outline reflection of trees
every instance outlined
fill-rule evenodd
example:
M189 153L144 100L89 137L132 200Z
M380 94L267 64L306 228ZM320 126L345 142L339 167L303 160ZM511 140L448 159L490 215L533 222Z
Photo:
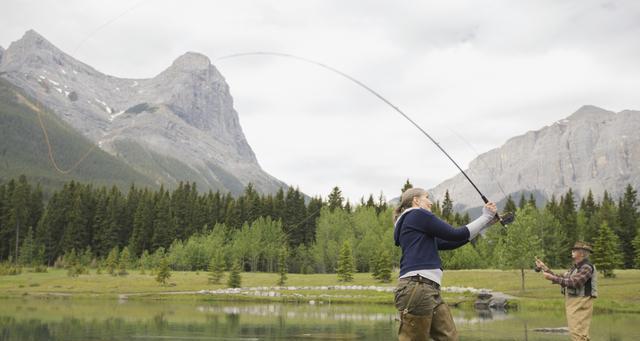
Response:
M157 330L161 331L166 329L168 325L168 322L166 321L164 312L161 312L157 314L152 318L153 323Z
M231 330L237 330L238 327L240 322L240 316L239 314L231 313L225 315L225 319Z

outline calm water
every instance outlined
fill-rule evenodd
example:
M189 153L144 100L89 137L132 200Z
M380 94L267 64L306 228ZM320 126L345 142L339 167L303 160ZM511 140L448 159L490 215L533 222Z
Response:
M31 299L10 299L0 300L0 340L222 340L394 340L398 325L395 320L396 314L392 307L377 305L360 306L356 305L265 304L217 302L151 302L91 300ZM454 317L463 340L569 340L568 336L548 334L533 331L534 327L562 327L565 323L562 312L528 312L480 314L472 311L454 310ZM595 315L592 331L592 340L640 340L640 315Z

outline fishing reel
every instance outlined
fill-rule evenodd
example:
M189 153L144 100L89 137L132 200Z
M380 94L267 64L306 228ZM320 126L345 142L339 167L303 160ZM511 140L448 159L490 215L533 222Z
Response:
M501 215L500 216L497 212L496 215L497 219L498 217L498 220L503 227L506 227L515 221L515 213L511 212L507 212Z

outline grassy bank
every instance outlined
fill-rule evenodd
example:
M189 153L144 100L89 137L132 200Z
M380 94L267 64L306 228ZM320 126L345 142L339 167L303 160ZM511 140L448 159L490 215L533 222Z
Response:
M222 284L209 284L206 272L173 272L168 286L160 286L152 275L131 271L129 275L116 277L106 274L97 275L93 271L88 275L82 275L76 278L68 277L65 270L51 269L46 273L33 273L26 269L20 275L10 276L0 276L0 297L40 296L105 297L121 298L125 296L130 299L203 300L291 301L307 301L312 300L349 303L358 303L362 302L392 304L393 293L373 290L279 290L267 289L276 292L281 296L271 297L248 296L241 294L228 294L200 295L196 291L225 289L226 273ZM443 285L492 289L518 297L520 306L526 309L560 309L564 304L557 285L552 285L538 274L530 271L525 274L526 291L520 291L520 275L519 271L483 270L460 270L445 272ZM640 313L640 270L618 270L616 278L610 279L599 278L600 297L595 306L596 311L631 312ZM338 281L336 274L289 274L286 285L296 287L310 287L348 285L386 287L393 287L395 283L380 283L372 279L371 275L366 272L354 275L354 281L346 284ZM242 287L275 287L279 275L270 273L242 273ZM446 293L445 298L450 302L460 302L468 304L473 301L472 295Z

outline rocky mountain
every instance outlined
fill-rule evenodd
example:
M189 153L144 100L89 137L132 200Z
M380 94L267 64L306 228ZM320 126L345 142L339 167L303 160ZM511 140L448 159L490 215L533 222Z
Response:
M64 53L32 29L5 50L0 57L0 76L22 90L105 151L123 161L158 184L173 185L180 181L195 181L200 188L240 193L246 184L252 183L259 192L269 193L287 185L263 171L245 138L226 81L206 56L191 52L182 55L169 67L154 78L146 79L127 79L106 75Z
M56 116L42 108L40 104L29 98L19 89L0 77L0 183L26 175L30 181L39 183L46 197L72 180L99 185L116 186L125 192L133 182L140 187L155 187L151 179L136 171L117 158L97 148L94 144ZM53 171L51 161L49 157L47 141L51 147L56 164L62 171ZM46 140L40 125L40 119L47 128Z
M470 163L467 173L489 199L496 201L502 200L505 196L499 188L501 186L506 194L514 195L514 200L518 200L520 192L533 193L539 198L548 199L553 195L557 197L564 194L571 187L579 198L586 194L589 189L599 198L606 189L615 198L622 194L628 183L638 189L640 185L640 132L640 112L628 110L616 113L593 106L584 106L570 116L549 126L510 139L503 146L480 155ZM445 191L449 190L457 209L467 209L483 205L479 196L463 176L461 173L430 190L434 198L443 198Z

